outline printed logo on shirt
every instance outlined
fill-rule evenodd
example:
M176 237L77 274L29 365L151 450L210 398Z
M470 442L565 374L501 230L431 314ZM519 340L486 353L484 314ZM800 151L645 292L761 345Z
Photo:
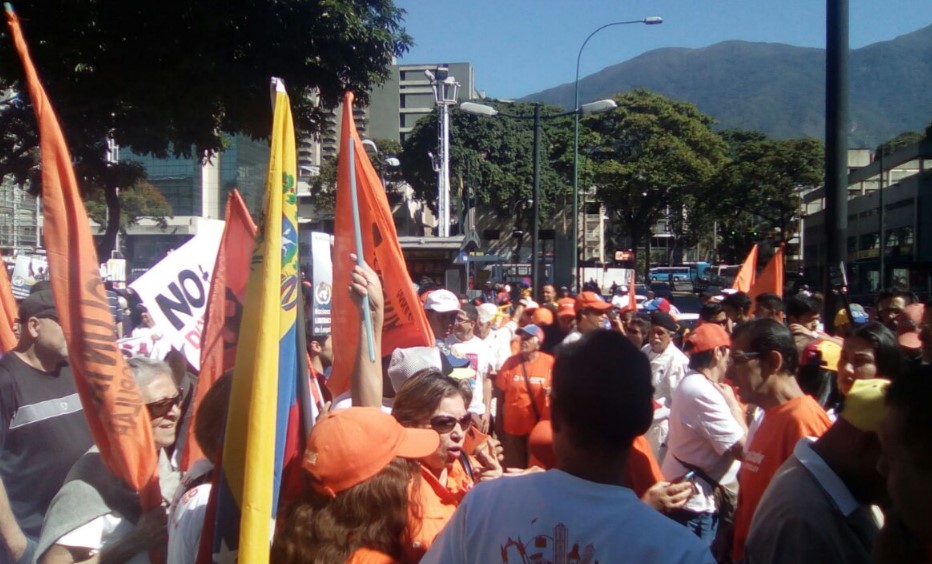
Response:
M533 385L544 386L546 383L546 378L542 377L529 376L528 378L529 382ZM524 378L523 374L516 374L511 377L514 382L524 382Z
M534 537L527 543L520 538L514 539L510 538L501 546L502 564L517 562L524 564L529 564L538 562L561 563L589 563L598 564L595 548L590 543L581 548L579 543L571 543L567 527L562 523L558 523L553 529L552 535L542 534Z
M764 459L764 454L756 451L748 451L744 456L742 463L742 467L752 472L757 472Z

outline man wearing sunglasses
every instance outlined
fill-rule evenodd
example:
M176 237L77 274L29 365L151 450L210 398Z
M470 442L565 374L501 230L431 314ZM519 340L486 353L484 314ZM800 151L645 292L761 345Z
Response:
M741 400L764 410L763 420L746 447L738 477L739 494L735 520L735 532L732 556L734 561L741 561L744 555L744 546L755 510L766 488L779 467L791 455L796 444L803 437L819 437L832 425L825 412L814 399L803 392L795 376L798 364L798 352L791 332L787 327L771 319L757 319L737 326L732 336L732 347L729 360L731 376L738 386Z
M19 309L21 331L17 347L0 359L0 494L5 488L5 495L0 495L0 535L3 541L0 551L0 563L30 560L40 533L44 515L72 465L93 443L76 389L71 371L67 364L68 350L51 289L39 289L25 299Z
M101 562L124 562L131 564L148 562L148 551L155 547L167 545L167 513L163 506L142 513L137 494L111 473L104 463L96 445L77 461L69 473L67 481L52 501L46 516L36 552L39 561L56 562L78 562L98 557ZM164 506L171 500L178 483L178 472L172 469L163 450L175 443L182 396L172 376L171 369L166 363L136 356L128 361L151 423L153 446L159 453L158 474Z

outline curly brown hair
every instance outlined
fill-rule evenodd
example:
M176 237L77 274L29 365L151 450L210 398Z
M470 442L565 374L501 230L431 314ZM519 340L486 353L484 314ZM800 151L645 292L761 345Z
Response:
M332 497L312 492L289 508L284 526L277 533L271 550L271 561L283 564L344 564L358 548L367 548L383 552L399 562L412 562L410 552L417 530L410 525L420 522L420 509L417 503L418 480L414 479L420 470L417 462L396 457L375 476Z
M435 369L427 369L417 373L407 380L398 391L393 403L392 416L402 425L406 427L413 427L429 420L440 404L442 400L448 397L463 396L465 405L469 405L463 390L458 381L448 376L443 375ZM469 399L473 396L470 390Z

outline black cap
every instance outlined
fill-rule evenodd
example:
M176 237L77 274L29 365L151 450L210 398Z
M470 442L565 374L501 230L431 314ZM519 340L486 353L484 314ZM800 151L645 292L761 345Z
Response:
M24 323L29 319L33 317L40 318L49 318L57 320L58 316L53 294L51 290L42 290L32 293L20 303L19 314L20 322Z
M652 324L660 326L672 332L678 331L679 327L676 321L668 313L658 310L656 310L650 313L650 320Z

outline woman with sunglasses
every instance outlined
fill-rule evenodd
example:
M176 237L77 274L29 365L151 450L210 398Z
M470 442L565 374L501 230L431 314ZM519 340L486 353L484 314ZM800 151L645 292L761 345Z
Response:
M462 499L476 482L497 478L502 475L502 469L495 454L485 445L477 450L475 458L466 452L465 441L471 422L463 389L458 382L434 369L426 369L409 378L399 390L394 400L392 416L406 427L434 429L440 436L440 444L434 453L420 459L420 485L418 492L420 515L412 514L412 529L416 551L425 552L447 522Z

